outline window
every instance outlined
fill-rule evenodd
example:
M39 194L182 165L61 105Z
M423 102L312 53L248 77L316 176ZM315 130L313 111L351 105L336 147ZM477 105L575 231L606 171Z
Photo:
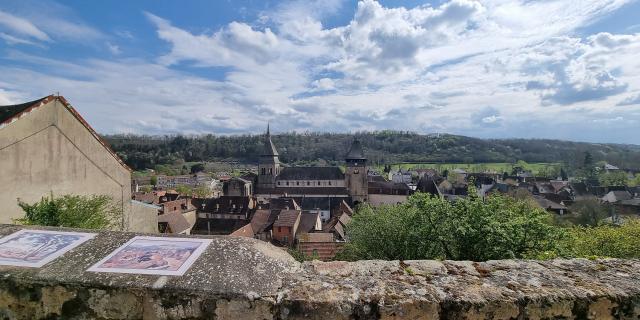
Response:
M331 180L330 182L329 180L328 185L331 186L332 184Z
M264 168L261 169L261 174L264 175L266 174L266 169Z
M281 227L278 227L278 232L282 232Z
M289 182L287 180L286 185L289 186Z
M281 185L281 182L279 181L276 183L279 185Z
M272 169L273 168L269 168L269 174L272 175L273 174Z
M298 182L297 180L296 185L299 185L299 181Z
M310 186L310 182L308 180L307 182L307 186Z
M283 242L288 242L288 236L284 236L283 238Z

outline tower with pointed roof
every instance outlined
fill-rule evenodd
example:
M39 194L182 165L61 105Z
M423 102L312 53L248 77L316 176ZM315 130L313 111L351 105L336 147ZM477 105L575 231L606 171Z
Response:
M352 144L350 149L346 156L345 185L352 200L355 206L360 203L367 202L368 194L368 171L367 160L364 154L360 141L355 139Z
M258 178L258 187L269 189L275 187L276 179L281 170L279 155L271 139L269 124L268 124L263 147L261 154L259 155Z

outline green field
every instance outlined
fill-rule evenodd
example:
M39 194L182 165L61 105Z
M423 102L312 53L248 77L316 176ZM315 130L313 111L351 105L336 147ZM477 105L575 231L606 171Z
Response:
M492 172L501 173L506 172L511 173L514 167L520 166L536 175L554 175L558 173L561 167L561 163L526 163L521 161L517 163L478 163L472 164L450 163L400 163L392 165L392 170L394 171L400 168L407 170L425 168L435 169L441 172L445 170L451 171L455 169L462 169L468 172ZM373 168L380 173L384 170L384 165L378 165Z

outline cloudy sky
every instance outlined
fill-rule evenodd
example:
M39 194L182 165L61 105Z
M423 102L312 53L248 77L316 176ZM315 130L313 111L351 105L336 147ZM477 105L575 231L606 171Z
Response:
M385 129L408 130L423 133L445 132L480 137L523 137L640 144L640 0L552 0L350 1L344 0L292 1L235 0L223 1L52 1L6 0L0 1L0 105L22 102L58 92L66 97L100 133L208 133L225 134L261 132L270 121L275 131L323 131L344 132Z

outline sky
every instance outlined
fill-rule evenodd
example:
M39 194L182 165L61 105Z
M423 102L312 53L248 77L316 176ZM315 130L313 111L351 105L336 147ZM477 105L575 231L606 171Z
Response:
M343 0L267 1L263 0L193 1L142 0L136 1L56 1L6 0L0 1L0 105L21 103L59 92L101 133L177 134L238 134L263 132L269 122L273 132L352 132L390 129L426 133L449 133L485 138L548 138L580 141L640 144L640 0L549 0L351 1Z

